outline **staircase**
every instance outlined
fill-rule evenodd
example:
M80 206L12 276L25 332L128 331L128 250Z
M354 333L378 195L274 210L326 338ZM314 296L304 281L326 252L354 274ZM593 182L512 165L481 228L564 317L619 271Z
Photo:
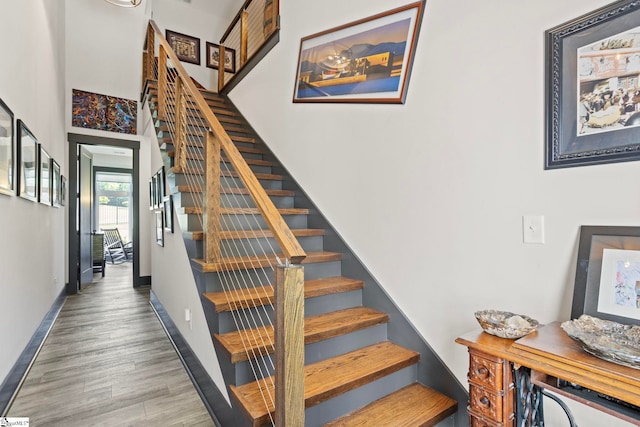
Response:
M389 314L363 305L364 280L343 277L342 267L343 252L325 251L325 228L309 227L311 208L298 206L301 196L298 191L290 189L291 181L282 171L268 150L225 96L201 90L203 96L308 254L302 263L305 268L305 320L304 324L305 364L304 394L306 426L433 426L452 416L458 410L456 401L418 382L420 353L388 340ZM174 164L173 136L167 123L156 119L156 130L176 211L192 266L225 380L232 398L233 425L261 426L271 424L275 406L263 399L264 389L273 389L268 377L274 375L273 368L257 375L251 370L250 359L266 357L275 350L267 342L273 342L273 328L267 325L254 330L237 330L232 311L252 314L259 311L272 315L273 292L271 287L252 287L240 295L231 295L223 293L217 273L232 271L252 275L244 270L249 262L267 267L275 263L275 257L260 257L241 251L214 264L203 261L203 233L198 217L203 212L193 201L202 197L202 188L191 184ZM220 238L226 241L245 239L252 241L272 237L269 231L244 230L223 232ZM191 142L187 152L190 173L204 173L203 158L192 149L202 142ZM145 97L154 117L158 107L157 88L155 82L148 82ZM222 205L221 213L225 221L240 223L238 216L249 209ZM244 196L246 192L243 188L227 187L223 192ZM189 109L187 114L198 115L198 110Z

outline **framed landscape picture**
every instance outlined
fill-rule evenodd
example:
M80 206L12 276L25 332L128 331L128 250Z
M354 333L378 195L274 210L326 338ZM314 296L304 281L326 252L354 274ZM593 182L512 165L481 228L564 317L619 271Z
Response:
M415 52L423 10L423 2L418 2L305 37L301 40L299 54L298 67L293 99L295 102L405 103L411 69Z
M0 194L5 194L10 195L14 193L14 183L13 179L14 173L14 115L7 105L0 98Z

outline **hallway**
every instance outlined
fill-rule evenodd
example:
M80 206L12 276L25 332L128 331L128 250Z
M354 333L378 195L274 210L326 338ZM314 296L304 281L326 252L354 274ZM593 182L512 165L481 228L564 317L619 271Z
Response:
M149 303L149 288L133 289L131 283L131 264L112 265L107 263L105 278L95 273L93 283L84 287L80 293L67 297L62 310L8 413L8 417L29 417L31 427L50 426L215 426L189 378L178 356Z

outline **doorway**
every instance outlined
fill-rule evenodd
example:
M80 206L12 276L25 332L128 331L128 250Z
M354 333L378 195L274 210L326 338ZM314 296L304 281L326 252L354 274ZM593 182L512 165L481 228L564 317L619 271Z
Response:
M86 234L99 229L97 218L91 215L91 211L95 211L92 204L87 205L82 203L82 191L81 184L82 172L80 151L84 148L83 152L99 152L103 150L111 151L115 148L131 151L130 167L112 168L129 175L131 189L127 204L128 212L128 227L133 248L133 258L132 279L133 287L138 287L147 283L140 277L139 256L139 154L140 145L139 141L118 139L68 133L69 146L68 171L69 192L68 245L69 243L68 260L69 281L67 285L67 294L75 294L81 289L82 277L82 272L86 267L86 254L88 250ZM91 175L91 200L95 201L98 190L94 187L95 180L93 171ZM101 167L95 168L92 164L92 169L100 171ZM89 215L87 220L86 209L89 209ZM91 224L88 228L87 221ZM83 236L85 242L83 246Z

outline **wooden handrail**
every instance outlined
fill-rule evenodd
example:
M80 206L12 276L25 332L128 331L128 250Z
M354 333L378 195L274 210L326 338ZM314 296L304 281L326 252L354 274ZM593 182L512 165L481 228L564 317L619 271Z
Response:
M227 158L248 190L256 205L260 211L267 225L273 233L284 255L294 264L298 264L305 258L306 254L271 200L219 121L213 113L202 95L184 68L155 22L151 19L149 24L156 33L159 44L164 47L165 53L170 59L178 77L187 88L188 92L192 94L193 99L224 152Z

